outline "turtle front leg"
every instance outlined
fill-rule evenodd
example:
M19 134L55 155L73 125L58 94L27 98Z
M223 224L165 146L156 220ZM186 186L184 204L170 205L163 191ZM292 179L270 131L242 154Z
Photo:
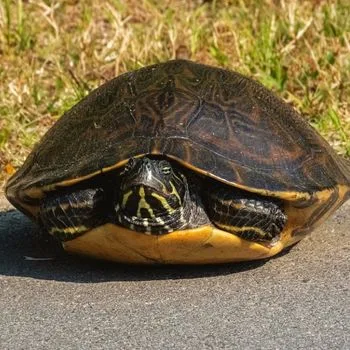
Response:
M52 235L62 241L71 240L98 226L106 220L107 206L107 202L103 189L99 188L93 188L91 189L80 189L73 192L50 194L44 199L40 207L40 220L45 229Z
M206 203L207 213L213 224L219 228L234 234L246 240L272 242L278 238L286 223L287 217L283 209L282 201L277 199L247 192L230 186L220 185L209 189L206 196Z

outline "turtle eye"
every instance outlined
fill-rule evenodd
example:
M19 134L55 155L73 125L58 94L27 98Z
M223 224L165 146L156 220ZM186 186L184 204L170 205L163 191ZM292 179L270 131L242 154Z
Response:
M170 174L172 169L170 163L166 161L161 161L159 167L160 165L160 167L162 174L167 175L169 175Z

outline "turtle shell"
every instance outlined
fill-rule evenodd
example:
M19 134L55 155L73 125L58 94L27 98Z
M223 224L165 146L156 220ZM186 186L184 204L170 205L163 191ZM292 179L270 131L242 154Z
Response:
M150 66L124 74L108 82L95 90L60 118L31 153L22 167L9 181L6 192L10 202L23 209L22 203L27 202L26 208L30 210L30 200L42 197L43 191L48 191L60 185L69 185L122 165L131 157L147 154L163 154L180 162L193 170L241 188L290 200L308 198L310 194L341 185L348 186L350 181L349 167L345 160L336 155L324 139L290 106L257 82L238 73L183 60L176 60Z
M15 206L33 218L38 219L41 199L47 192L76 184L122 166L129 158L150 154L160 154L173 159L192 170L227 184L253 192L282 199L288 220L279 240L271 245L248 241L209 225L157 236L144 235L108 222L72 240L62 243L66 251L110 260L135 263L214 263L266 258L297 242L326 218L350 196L350 167L348 162L337 155L327 143L295 110L257 82L234 72L182 60L174 60L124 74L99 87L61 117L36 146L23 165L7 184L6 195Z

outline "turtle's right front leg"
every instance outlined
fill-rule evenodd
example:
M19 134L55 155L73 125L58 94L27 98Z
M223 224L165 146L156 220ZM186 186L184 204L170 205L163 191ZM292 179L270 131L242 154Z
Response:
M65 241L73 239L98 226L106 220L108 210L106 197L103 189L99 188L93 188L89 189L82 189L64 193L48 194L41 204L40 211L40 219L42 224L49 233L60 240Z

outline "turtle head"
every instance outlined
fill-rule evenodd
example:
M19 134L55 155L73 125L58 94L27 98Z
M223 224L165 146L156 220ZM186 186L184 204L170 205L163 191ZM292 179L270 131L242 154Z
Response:
M154 219L173 215L177 209L182 208L187 185L185 177L174 168L169 161L162 159L151 159L147 157L141 158L131 158L121 174L120 188L118 198L118 205L121 211L130 218L147 219Z

